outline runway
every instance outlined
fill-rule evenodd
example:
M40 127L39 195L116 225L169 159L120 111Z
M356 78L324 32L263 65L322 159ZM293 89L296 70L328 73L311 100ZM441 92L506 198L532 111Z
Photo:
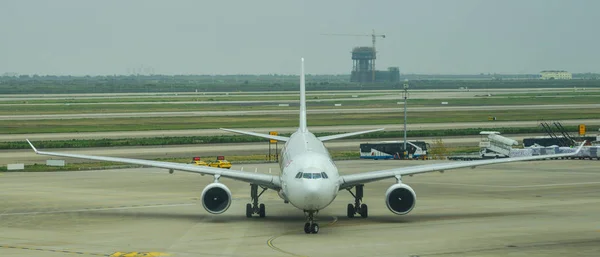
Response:
M340 192L334 203L318 214L321 230L317 235L306 235L302 230L304 219L302 212L283 202L274 191L268 191L260 198L267 206L267 218L245 218L244 208L249 199L249 184L221 179L232 191L234 200L229 210L221 215L208 215L199 202L201 190L212 181L212 177L180 172L170 175L167 171L153 168L80 172L0 173L0 256L108 256L136 252L160 254L174 256L464 256L596 256L600 250L600 174L597 161L558 160L506 164L404 177L403 181L413 187L417 195L417 206L409 215L395 216L384 206L384 192L395 180L388 180L365 185L365 199L370 211L368 219L345 217L346 206L353 198L346 192ZM388 161L356 160L336 162L343 174L436 162L432 161ZM245 170L266 173L279 171L275 164L243 165Z
M41 114L19 115L0 115L0 120L50 120L59 119L63 120L78 119L122 118L165 117L211 117L234 116L281 115L289 115L299 113L296 108L286 110L283 108L291 108L289 107L280 107L283 109L273 110L252 110L218 111L214 110L208 111L190 111L168 112L134 112L112 113L88 113L66 114ZM413 112L440 112L473 111L514 110L544 110L567 109L581 109L600 108L600 104L559 104L555 105L508 105L486 106L450 106L428 107L407 107L408 111ZM357 114L362 113L399 113L403 112L402 107L396 108L343 108L313 109L307 110L308 115L313 114L336 114L353 113Z

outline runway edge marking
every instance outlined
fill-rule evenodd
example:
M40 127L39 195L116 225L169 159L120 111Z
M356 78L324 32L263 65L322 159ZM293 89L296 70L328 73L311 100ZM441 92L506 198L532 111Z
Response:
M111 254L103 254L87 252L79 251L62 250L52 249L48 249L32 247L18 246L4 245L0 245L0 248L7 249L27 250L34 251L43 252L64 253L82 255L94 256L113 257L154 257L169 256L172 254L160 252L115 252Z
M66 213L87 212L91 212L113 210L120 210L139 209L150 208L167 207L188 206L197 204L193 203L177 203L171 204L165 203L167 204L153 204L133 205L129 205L105 207L95 207L78 209L66 210L44 211L21 212L15 213L0 213L0 216L11 216L28 215L51 214Z
M28 250L33 251L46 252L63 253L76 254L80 255L101 256L108 257L111 255L106 254L92 253L88 252L74 251L65 250L47 249L31 247L17 246L4 245L0 245L0 248L9 249Z

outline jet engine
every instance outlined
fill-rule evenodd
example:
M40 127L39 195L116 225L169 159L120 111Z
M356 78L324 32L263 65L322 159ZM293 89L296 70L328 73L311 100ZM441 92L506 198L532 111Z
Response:
M403 215L408 213L414 208L416 201L416 195L413 189L409 186L405 184L401 183L397 183L388 188L386 192L386 204L389 210L398 215Z
M206 186L201 195L202 203L203 207L211 214L220 214L226 211L230 207L232 199L231 192L224 184L218 183L212 183Z

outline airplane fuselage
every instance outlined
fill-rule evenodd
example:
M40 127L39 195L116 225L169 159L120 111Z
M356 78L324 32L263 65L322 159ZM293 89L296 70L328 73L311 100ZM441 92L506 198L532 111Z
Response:
M299 130L293 133L282 149L280 154L279 163L281 170L280 179L282 186L282 197L287 200L294 206L299 209L307 211L316 211L324 208L330 204L335 198L339 190L339 175L338 170L329 153L322 142L310 132Z

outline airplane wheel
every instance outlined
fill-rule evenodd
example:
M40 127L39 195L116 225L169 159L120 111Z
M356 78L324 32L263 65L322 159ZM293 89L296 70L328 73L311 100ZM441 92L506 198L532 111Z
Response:
M304 232L307 234L311 233L310 223L306 222L308 223L305 223L304 228Z
M347 217L349 218L353 218L355 213L355 210L352 204L348 204L347 207Z
M262 218L266 217L265 216L265 206L264 204L260 204L259 207L259 216Z
M319 225L317 223L313 223L310 227L310 230L312 234L315 234L319 232Z
M251 218L252 216L252 207L250 203L249 202L246 206L246 216L247 218Z
M366 204L362 204L361 207L360 214L362 218L367 218L368 216L368 208Z

